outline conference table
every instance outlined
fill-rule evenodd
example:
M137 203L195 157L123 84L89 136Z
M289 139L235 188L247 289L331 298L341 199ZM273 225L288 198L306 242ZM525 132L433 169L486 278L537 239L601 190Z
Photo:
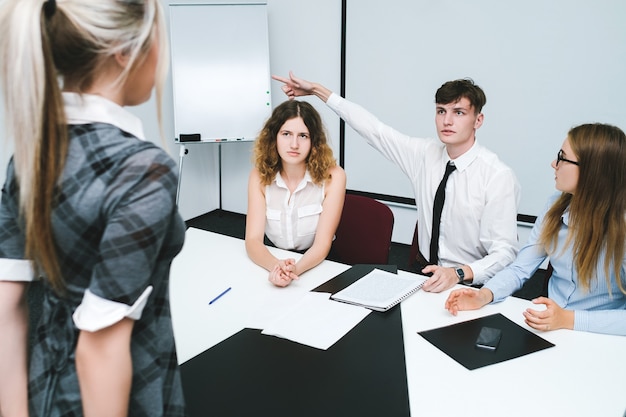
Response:
M417 292L387 313L373 312L328 350L322 350L260 333L259 325L271 319L270 315L311 291L328 289L350 270L351 266L326 260L286 288L274 287L267 279L268 273L247 258L243 240L189 227L184 247L172 264L170 290L174 334L185 394L191 417L208 415L231 416L243 415L300 416L314 415L459 416L624 416L626 409L626 337L563 330L538 332L524 324L522 313L532 302L513 297L475 311L465 311L453 316L443 308L450 290L440 293ZM552 343L553 347L503 362L469 371L417 333L498 313ZM300 254L269 247L277 258L300 258ZM413 275L404 271L396 271L400 275ZM223 293L214 303L208 302Z

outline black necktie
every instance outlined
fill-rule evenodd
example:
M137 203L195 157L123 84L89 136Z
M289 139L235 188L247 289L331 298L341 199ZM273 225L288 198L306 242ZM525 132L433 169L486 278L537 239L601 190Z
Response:
M438 249L441 216L445 198L445 189L447 181L450 175L456 168L450 160L446 167L445 173L440 183L436 192L433 207L433 215L432 232L430 246L430 263L437 266L439 258L438 255L439 247Z

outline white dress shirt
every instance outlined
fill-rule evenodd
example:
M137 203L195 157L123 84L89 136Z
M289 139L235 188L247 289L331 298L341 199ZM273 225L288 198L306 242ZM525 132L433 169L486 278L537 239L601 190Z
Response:
M477 140L471 149L453 161L457 168L449 177L441 220L439 247L439 265L449 267L469 265L474 273L473 284L483 283L514 260L517 253L517 213L520 191L518 182L512 170L502 162L494 153L479 145ZM438 140L409 137L384 124L362 107L333 93L327 101L327 105L366 140L369 144L398 166L409 178L413 186L418 214L418 243L421 253L428 258L431 239L434 196L445 171L446 164L451 160L446 151L445 145Z

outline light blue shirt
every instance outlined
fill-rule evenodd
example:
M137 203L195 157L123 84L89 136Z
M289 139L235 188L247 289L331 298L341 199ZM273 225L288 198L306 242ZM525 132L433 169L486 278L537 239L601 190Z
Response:
M626 295L621 292L617 284L614 269L610 269L610 295L604 270L604 256L602 255L596 270L596 277L591 281L589 290L585 290L578 282L577 272L573 266L572 243L565 247L568 232L569 212L563 214L562 227L558 234L557 248L549 260L554 270L548 284L548 296L563 308L575 311L574 330L620 335L626 335ZM519 289L535 272L548 256L545 250L538 242L544 215L560 194L552 197L535 223L528 240L513 263L498 273L483 286L493 292L495 302L499 302ZM621 263L621 278L626 281L626 256Z

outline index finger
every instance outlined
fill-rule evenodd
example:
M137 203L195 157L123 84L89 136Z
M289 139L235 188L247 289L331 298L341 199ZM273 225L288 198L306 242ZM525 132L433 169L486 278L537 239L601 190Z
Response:
M284 77L283 77L276 75L272 75L271 78L278 81L285 83L288 83L290 80Z

